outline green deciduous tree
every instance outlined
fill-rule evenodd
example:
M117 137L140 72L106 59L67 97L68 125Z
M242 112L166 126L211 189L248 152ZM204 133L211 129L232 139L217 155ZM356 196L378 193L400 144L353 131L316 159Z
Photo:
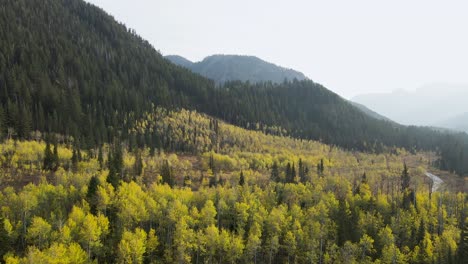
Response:
M43 218L39 217L33 217L31 225L32 226L28 227L27 236L27 240L32 244L36 245L41 249L48 247L48 242L50 241L51 237L52 226L46 221Z
M118 245L118 263L123 263L127 264L130 263L135 264L139 264L143 263L144 257L145 251L146 253L147 236L146 232L142 229L138 228L133 232L126 230L123 232L122 237Z

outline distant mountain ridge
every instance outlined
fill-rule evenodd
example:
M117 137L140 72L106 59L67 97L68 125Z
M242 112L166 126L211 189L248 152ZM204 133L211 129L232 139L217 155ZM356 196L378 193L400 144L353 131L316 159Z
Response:
M282 83L285 79L290 80L303 80L308 78L303 73L267 62L255 56L231 55L215 55L209 56L198 62L192 62L187 59L177 55L168 55L165 58L178 65L188 68L194 72L213 80L219 84L234 80L247 81L254 83L270 81L276 83Z
M451 129L468 133L468 112L465 112L465 113L454 116L446 120L439 122L437 125Z
M369 108L399 123L406 125L441 126L444 122L462 114L468 112L468 104L466 104L466 98L468 98L468 85L461 85L442 83L427 85L413 91L397 90L389 93L371 94L365 94L356 96L351 100ZM450 129L455 128L450 125Z
M351 104L369 116L379 120L389 121L393 121L392 120L374 111L363 105L362 104L351 101L349 101Z
M165 58L170 60L173 63L177 65L185 67L190 69L194 64L193 62L181 56L175 55L168 55L170 56L165 56Z
M211 79L220 84L225 82L238 80L243 81L247 81L255 83L260 82L268 82L279 83L284 81L285 79L290 80L296 79L301 81L308 78L300 72L282 67L265 61L254 56L232 55L213 55L206 58L199 62L193 62L179 55L169 55L164 57L175 64L189 69L196 73ZM367 115L378 120L391 121L389 118L379 114L365 106L356 102L348 101Z

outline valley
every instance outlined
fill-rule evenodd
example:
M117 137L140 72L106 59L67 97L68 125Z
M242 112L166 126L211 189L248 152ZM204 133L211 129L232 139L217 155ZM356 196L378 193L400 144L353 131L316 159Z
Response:
M464 263L468 256L468 134L443 129L399 124L393 117L347 100L300 72L267 62L254 56L213 55L195 63L178 56L164 57L153 42L149 42L101 8L81 0L3 0L0 5L0 263L14 264L45 263L249 263L262 264L285 263L342 263L387 264Z

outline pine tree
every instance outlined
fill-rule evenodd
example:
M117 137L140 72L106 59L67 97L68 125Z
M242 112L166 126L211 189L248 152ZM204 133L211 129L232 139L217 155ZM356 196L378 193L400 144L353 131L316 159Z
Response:
M301 179L302 179L303 175L302 176L303 172L303 163L301 158L300 157L298 164L298 174Z
M134 172L136 176L140 176L142 174L143 170L143 163L140 151L137 151L137 153L135 155Z
M285 182L289 183L292 176L292 171L291 164L288 162L285 169Z
M213 154L211 154L209 158L209 168L213 171L211 172L215 173L215 164Z
M53 163L52 161L53 165L51 166L53 166L53 170L56 171L60 165L60 162L58 152L58 148L57 141L56 139L54 143L53 156Z
M44 110L41 103L39 103L39 105L36 110L37 115L36 120L34 120L36 125L35 128L40 131L44 131L46 127L46 121L44 113Z
M2 140L6 132L6 126L5 113L1 104L0 102L0 140Z
M295 183L296 175L297 175L296 172L295 165L293 162L291 169L291 174L289 179L289 183Z
M113 158L112 153L113 152L109 151L107 160L107 164L109 171L106 181L111 184L114 188L115 189L117 189L119 184L119 180L117 176L117 172L116 171L113 162Z
M361 179L361 183L365 184L369 184L368 183L366 172L364 172Z
M323 176L324 170L324 162L322 158L319 163L317 165L317 173L319 176Z
M43 165L43 169L46 170L51 170L53 169L54 159L53 154L51 150L49 141L47 139L46 146L44 152Z
M424 219L421 218L419 227L417 232L414 238L415 240L415 245L417 245L421 243L421 242L424 238L425 232L426 234L426 229Z
M17 127L18 135L22 138L28 138L31 132L32 127L32 123L31 110L27 109L25 105L24 104L19 113L20 116L18 122L18 129Z
M405 161L401 177L401 187L403 192L407 190L410 186L410 177L408 171L408 169Z
M97 214L97 202L98 204L97 197L97 193L98 187L100 183L98 177L94 176L92 176L88 184L88 188L86 196L87 202L89 203L90 207L90 212L95 215Z
M168 160L165 160L162 165L161 170L162 181L172 187L173 185L173 180L172 171L169 163Z
M100 145L98 152L98 160L100 168L101 170L103 167L103 155L102 148Z
M114 145L114 153L112 162L116 172L121 176L122 179L123 175L121 175L123 172L123 165L124 167L123 160L123 151L121 146L118 143Z
M299 169L298 167L299 172L299 176L300 182L304 183L307 182L307 175L308 171L307 167L303 164L302 159L299 159Z
M244 186L245 184L245 180L244 176L243 171L241 171L239 180L239 184L240 186Z
M213 174L215 175L211 175L213 176L209 178L209 187L215 187L217 186L219 181L218 182L218 178L216 174Z
M72 168L72 170L76 172L78 169L78 161L79 163L77 152L75 148L73 148L71 160Z
M324 162L323 157L320 162L320 171L323 176L324 170Z
M150 157L154 157L154 156L156 152L156 148L154 146L150 146L149 155Z
M343 246L345 242L352 239L352 232L353 227L351 211L350 210L347 201L343 200L339 200L339 205L336 218L337 220L337 242L338 246Z
M463 148L461 148L459 153L458 162L458 168L456 170L457 174L461 176L466 172L466 170L465 168L467 167L466 163L465 156Z
M405 161L401 177L401 188L403 195L403 208L408 209L409 209L411 204L413 203L415 196L414 190L410 187L410 178L407 166Z
M77 148L77 157L78 161L82 161L83 159L80 148Z
M277 162L275 161L272 166L271 171L271 175L270 179L275 182L279 182L280 180L279 168Z
M106 180L109 183L116 189L118 188L120 184L120 180L124 179L123 178L123 156L122 149L120 145L121 144L115 143L112 148L112 151L109 151L108 162L109 173Z

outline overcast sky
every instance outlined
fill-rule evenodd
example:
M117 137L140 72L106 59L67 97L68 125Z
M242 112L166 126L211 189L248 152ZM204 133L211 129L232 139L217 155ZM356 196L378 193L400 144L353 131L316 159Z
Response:
M309 0L169 0L87 0L102 8L153 44L163 55L177 54L196 62L211 54L230 54L253 55L282 66L299 70L315 81L347 98L363 93L392 91L398 89L414 89L430 83L468 83L468 1L396 0L389 1L367 0L342 1L330 0L317 1Z

